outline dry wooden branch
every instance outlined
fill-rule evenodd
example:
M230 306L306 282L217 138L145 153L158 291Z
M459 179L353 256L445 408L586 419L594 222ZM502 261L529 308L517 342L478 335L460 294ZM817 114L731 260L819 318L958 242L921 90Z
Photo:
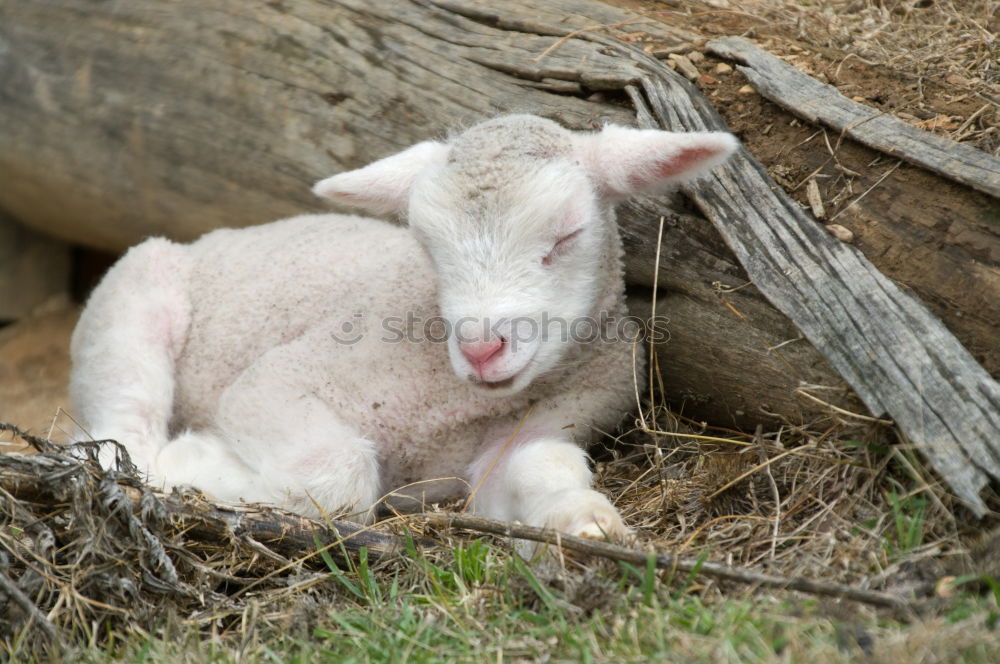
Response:
M1000 160L980 150L919 129L901 120L843 96L833 86L820 82L741 37L725 37L708 42L706 48L717 55L744 63L738 67L760 94L807 121L828 126L863 144L922 167L996 197L1000 197Z
M877 606L893 608L909 608L912 602L898 595L800 577L786 577L767 574L711 562L682 558L666 553L641 551L610 543L558 533L551 530L457 513L427 513L414 516L439 527L450 527L555 545L567 550L642 566L653 556L657 568L696 573L718 579L756 586L794 590L816 595L849 599Z

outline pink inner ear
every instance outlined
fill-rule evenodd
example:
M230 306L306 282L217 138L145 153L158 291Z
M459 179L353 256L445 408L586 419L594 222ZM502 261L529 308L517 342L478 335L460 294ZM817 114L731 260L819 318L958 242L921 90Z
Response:
M643 172L636 172L631 174L628 179L629 185L635 189L641 189L655 182L684 175L690 171L695 170L707 159L718 154L719 150L706 147L692 147L690 148L683 148L676 154L668 159L654 162L649 169Z
M707 158L717 155L719 150L703 147L683 148L680 153L669 160L657 163L654 170L658 177L672 177L680 175L696 167Z

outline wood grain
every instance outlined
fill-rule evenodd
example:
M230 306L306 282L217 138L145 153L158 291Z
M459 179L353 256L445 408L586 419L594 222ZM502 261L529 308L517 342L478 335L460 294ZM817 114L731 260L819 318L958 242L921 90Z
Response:
M885 277L858 250L833 238L814 222L780 188L773 186L764 168L745 151L696 186L686 188L732 248L756 285L779 309L786 313L847 381L874 415L888 414L969 507L980 517L987 512L978 492L992 479L1000 479L1000 387L924 306ZM685 80L664 68L643 82L643 90L659 125L675 129L695 130L720 128L721 121L713 109L691 93Z

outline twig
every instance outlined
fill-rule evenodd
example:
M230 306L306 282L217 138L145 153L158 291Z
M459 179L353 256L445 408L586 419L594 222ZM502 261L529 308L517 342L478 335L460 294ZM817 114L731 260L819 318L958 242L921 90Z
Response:
M53 442L47 439L27 433L15 425L5 422L0 422L0 431L9 431L16 437L20 438L34 447L37 451L42 452L51 451L55 448L59 448Z
M990 104L988 103L981 107L967 118L953 133L955 135L960 135L967 128L983 113L990 108Z
M901 161L897 161L891 168L887 169L879 179L865 191L846 205L846 206L831 217L830 216L829 222L833 222L835 220L846 211L851 208L876 188L903 163Z
M571 551L644 566L652 556L658 568L697 573L714 578L764 587L789 589L816 595L845 598L872 605L901 609L911 608L913 602L895 594L863 589L841 584L824 582L797 576L789 577L762 573L746 569L692 559L679 558L671 554L641 551L610 543L560 533L547 529L456 513L424 513L416 516L438 527L446 526L556 545Z
M651 11L642 13L617 23L613 24L601 24L593 25L578 29L564 35L551 45L544 50L541 54L532 59L532 62L539 62L566 42L574 38L593 31L608 30L619 28L643 19L649 16L667 12L659 11Z
M775 504L775 511L773 522L772 537L770 551L771 560L775 559L777 542L780 529L781 513L781 501L779 491L771 469L763 439L763 430L762 425L758 424L754 436L754 440L758 447L758 453L760 462L764 464L766 476L768 478ZM777 433L776 444L779 443L782 429Z
M794 394L806 398L831 410L841 415L863 421L888 426L894 425L892 420L883 419L852 412L834 405L810 394L801 387L794 389Z
M659 220L654 269L654 273L651 300L651 311L650 320L652 325L656 325L656 315L662 239L665 217L661 215ZM650 334L648 365L649 400L651 411L651 425L656 428L656 417L654 393L654 368L657 357L654 344L655 334Z

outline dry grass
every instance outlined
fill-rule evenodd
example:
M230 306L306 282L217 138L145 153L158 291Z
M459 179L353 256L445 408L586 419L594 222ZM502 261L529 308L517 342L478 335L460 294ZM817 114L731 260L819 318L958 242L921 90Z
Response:
M815 0L733 0L732 6L774 23L795 27L800 40L809 44L842 51L846 57L858 58L874 66L886 67L911 77L947 79L950 75L954 85L966 86L968 90L1000 94L1000 65L997 61L999 15L1000 5L993 0Z
M860 417L846 417L832 410L804 426L786 423L752 435L694 427L661 404L645 414L646 428L640 425L607 450L607 460L599 465L599 480L639 532L642 543L689 556L706 553L713 559L789 576L806 576L871 588L918 587L951 570L968 569L967 543L982 532L983 523L968 529L962 506L923 470L914 452L898 439L898 430Z

